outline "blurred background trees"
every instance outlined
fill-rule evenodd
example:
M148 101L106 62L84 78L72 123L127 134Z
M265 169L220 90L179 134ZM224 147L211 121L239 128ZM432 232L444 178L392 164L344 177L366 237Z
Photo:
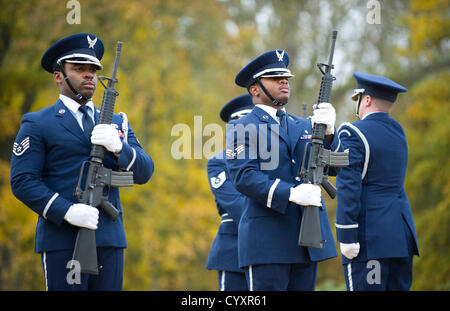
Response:
M90 32L98 35L105 44L102 75L110 76L116 40L124 41L117 87L120 93L116 103L116 112L124 111L144 148L155 161L155 173L148 184L121 190L128 243L125 259L124 290L217 290L216 273L204 268L208 252L220 222L208 184L205 156L194 157L193 143L204 144L210 137L200 135L206 125L215 123L224 127L217 113L228 100L246 92L234 84L234 76L248 61L268 50L283 49L289 52L293 74L291 99L287 110L301 116L303 103L307 104L307 116L316 102L321 77L315 63L327 61L330 34L333 29L339 30L334 61L336 81L332 93L332 102L338 113L338 123L355 120L354 105L349 98L355 83L351 72L360 71L387 76L408 88L408 93L400 95L392 116L403 124L409 143L409 162L406 185L417 227L421 257L415 257L413 290L450 290L450 184L449 141L450 15L447 0L367 1L266 0L116 1L96 0L80 1L80 24L69 24L66 18L71 9L66 7L67 1L50 0L0 1L0 146L0 290L44 290L45 286L39 256L33 253L36 215L12 195L9 183L9 165L12 147L23 113L40 109L54 103L57 98L57 89L50 75L40 67L41 56L48 46L64 36L79 32ZM339 257L319 264L317 290L346 289ZM176 139L171 130L177 123L190 126L191 158L175 160L170 148ZM326 199L331 225L335 220L336 201ZM194 116L201 117L202 127L199 135L194 133ZM99 87L93 102L100 106L103 92Z

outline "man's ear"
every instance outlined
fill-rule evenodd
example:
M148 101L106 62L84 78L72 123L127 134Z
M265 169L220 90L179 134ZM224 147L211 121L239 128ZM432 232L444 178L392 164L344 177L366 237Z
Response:
M373 97L369 95L366 95L364 99L364 104L366 107L370 107L372 105L373 101Z
M62 72L58 71L54 71L53 73L53 77L56 83L58 83L58 84L63 82L64 78L62 74Z
M252 84L254 85L250 86L249 91L250 95L253 96L258 96L259 94L259 90L256 84Z

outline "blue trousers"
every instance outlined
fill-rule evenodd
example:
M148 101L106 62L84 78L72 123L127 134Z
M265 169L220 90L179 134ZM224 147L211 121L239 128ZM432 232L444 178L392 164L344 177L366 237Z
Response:
M123 248L103 247L98 247L97 251L99 270L99 275L92 275L78 272L75 266L71 264L73 250L66 250L46 252L41 253L41 257L46 283L46 289L49 291L110 291L117 291L122 290L124 255Z
M410 289L412 283L413 257L400 258L385 258L360 262L352 262L345 265L344 266L345 279L348 291L384 291L395 290L406 291Z
M252 265L246 268L245 272L249 289L251 291L313 291L315 287L317 271L317 263L299 263L297 264L270 264Z
M222 291L248 291L248 288L245 273L243 272L221 271L218 271L218 277L219 289Z

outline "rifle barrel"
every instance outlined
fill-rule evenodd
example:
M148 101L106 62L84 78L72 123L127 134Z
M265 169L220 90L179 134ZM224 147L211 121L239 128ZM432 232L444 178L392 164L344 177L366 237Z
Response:
M337 37L337 32L335 29L332 33L332 37L330 53L329 58L328 65L328 69L327 67L328 73L331 70L332 66L333 58L334 54L335 44Z
M118 71L118 65L120 57L120 55L122 47L122 42L118 40L117 45L115 59L114 64L112 76L112 82L114 83L116 79L117 69Z

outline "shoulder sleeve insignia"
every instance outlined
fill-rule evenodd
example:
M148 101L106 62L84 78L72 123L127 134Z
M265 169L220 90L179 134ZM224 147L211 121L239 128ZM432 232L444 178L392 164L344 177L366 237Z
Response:
M225 171L222 171L217 177L213 177L210 179L212 187L216 189L220 187L225 181L226 179L226 175Z

